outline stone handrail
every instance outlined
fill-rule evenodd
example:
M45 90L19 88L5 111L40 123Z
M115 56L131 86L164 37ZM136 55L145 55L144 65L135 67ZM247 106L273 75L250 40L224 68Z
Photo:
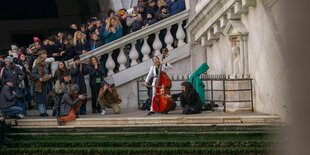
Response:
M131 61L130 66L134 66L134 65L138 64L137 60L139 56L137 49L135 47L136 41L143 39L144 42L141 48L141 52L143 55L143 62L149 59L149 55L151 51L151 49L147 43L148 36L155 33L155 39L152 44L155 54L153 55L160 55L160 51L162 47L162 42L159 38L160 31L166 29L167 32L164 38L164 41L170 51L173 49L172 44L176 41L178 42L177 47L184 45L185 43L186 32L184 30L182 25L184 21L188 19L189 15L189 9L179 13L175 15L163 20L156 23L155 24L141 30L134 32L114 41L97 48L97 49L88 52L80 56L82 62L88 59L93 56L100 58L103 54L108 54L108 60L104 64L108 70L108 76L115 74L113 70L115 67L115 63L112 57L113 50L120 49L120 53L118 56L117 61L120 65L119 68L119 72L129 67L129 65L124 66L127 61L126 53L124 51L125 45L132 44L129 54L129 58ZM172 36L171 31L172 25L176 25L177 23L178 27L175 38ZM66 62L69 67L74 63L72 59ZM173 39L176 38L177 40Z

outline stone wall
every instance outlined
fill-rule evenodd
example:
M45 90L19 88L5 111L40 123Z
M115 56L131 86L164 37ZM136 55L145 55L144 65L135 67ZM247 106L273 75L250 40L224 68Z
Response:
M279 114L284 121L285 119L286 110L283 106L285 105L285 97L284 93L286 82L285 83L286 68L283 61L281 39L279 31L280 20L278 20L281 16L279 13L280 5L280 1L269 1L257 0L257 4L256 7L250 7L248 14L242 16L241 20L249 32L248 44L249 69L251 77L255 80L253 81L254 93L254 111L272 114ZM228 60L231 49L231 45L229 39L221 34L219 41L215 43L212 47L207 48L207 62L210 67L209 74L228 74Z

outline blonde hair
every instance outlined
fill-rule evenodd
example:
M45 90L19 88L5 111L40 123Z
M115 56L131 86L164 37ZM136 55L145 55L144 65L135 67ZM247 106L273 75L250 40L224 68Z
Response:
M106 30L110 30L109 29L111 26L111 20L114 20L116 25L115 24L115 28L121 26L121 22L119 21L118 17L110 17L107 22L106 25Z
M80 34L81 34L82 38L78 41L81 41L82 44L86 43L85 42L85 36L81 31L77 31L74 33L73 44L75 47L77 44L78 39L77 41L77 35Z

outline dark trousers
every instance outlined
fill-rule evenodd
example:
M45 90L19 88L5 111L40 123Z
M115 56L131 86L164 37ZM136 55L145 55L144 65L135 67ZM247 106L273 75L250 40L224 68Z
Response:
M78 112L77 111L77 115L86 115L87 114L87 110L86 106L87 102L87 99L85 99L82 103L80 108Z
M0 124L0 143L3 143L5 138L5 134L7 133L7 129L5 121L1 121Z
M98 96L101 86L100 84L95 84L97 85L90 86L91 90L92 98L92 109L93 113L97 112L101 112L101 106L98 104L97 100Z

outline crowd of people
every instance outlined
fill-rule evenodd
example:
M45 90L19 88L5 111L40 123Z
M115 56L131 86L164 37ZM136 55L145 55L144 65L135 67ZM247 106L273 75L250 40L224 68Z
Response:
M106 99L101 97L100 104L98 102L98 94L102 94L102 96L108 96L102 92L111 86L103 80L107 72L105 65L107 58L105 54L100 63L96 57L91 57L88 63L81 63L79 56L95 49L98 47L108 43L153 24L170 16L179 13L185 9L185 4L184 0L139 0L138 3L130 14L125 9L121 9L116 13L112 10L109 11L107 17L100 19L94 16L85 24L71 24L67 31L58 33L43 40L37 37L33 37L33 43L27 47L20 47L16 44L12 43L11 48L7 55L0 56L0 87L1 91L0 98L0 110L8 117L24 118L27 114L27 110L34 108L33 100L38 106L39 116L44 117L48 116L46 109L49 101L48 96L56 96L65 92L62 87L63 83L67 83L65 77L69 73L70 79L70 83L75 84L79 87L77 99L81 102L79 109L76 113L82 115L86 115L86 101L84 97L87 93L86 85L84 75L90 75L89 85L91 89L92 109L92 113L105 113L103 107L107 107L101 103ZM58 67L54 74L51 74L50 63L54 61L59 61ZM74 59L73 65L69 68L64 61ZM113 105L116 113L120 112L119 107ZM119 104L118 94L115 101ZM117 59L117 55L113 55L113 59Z

